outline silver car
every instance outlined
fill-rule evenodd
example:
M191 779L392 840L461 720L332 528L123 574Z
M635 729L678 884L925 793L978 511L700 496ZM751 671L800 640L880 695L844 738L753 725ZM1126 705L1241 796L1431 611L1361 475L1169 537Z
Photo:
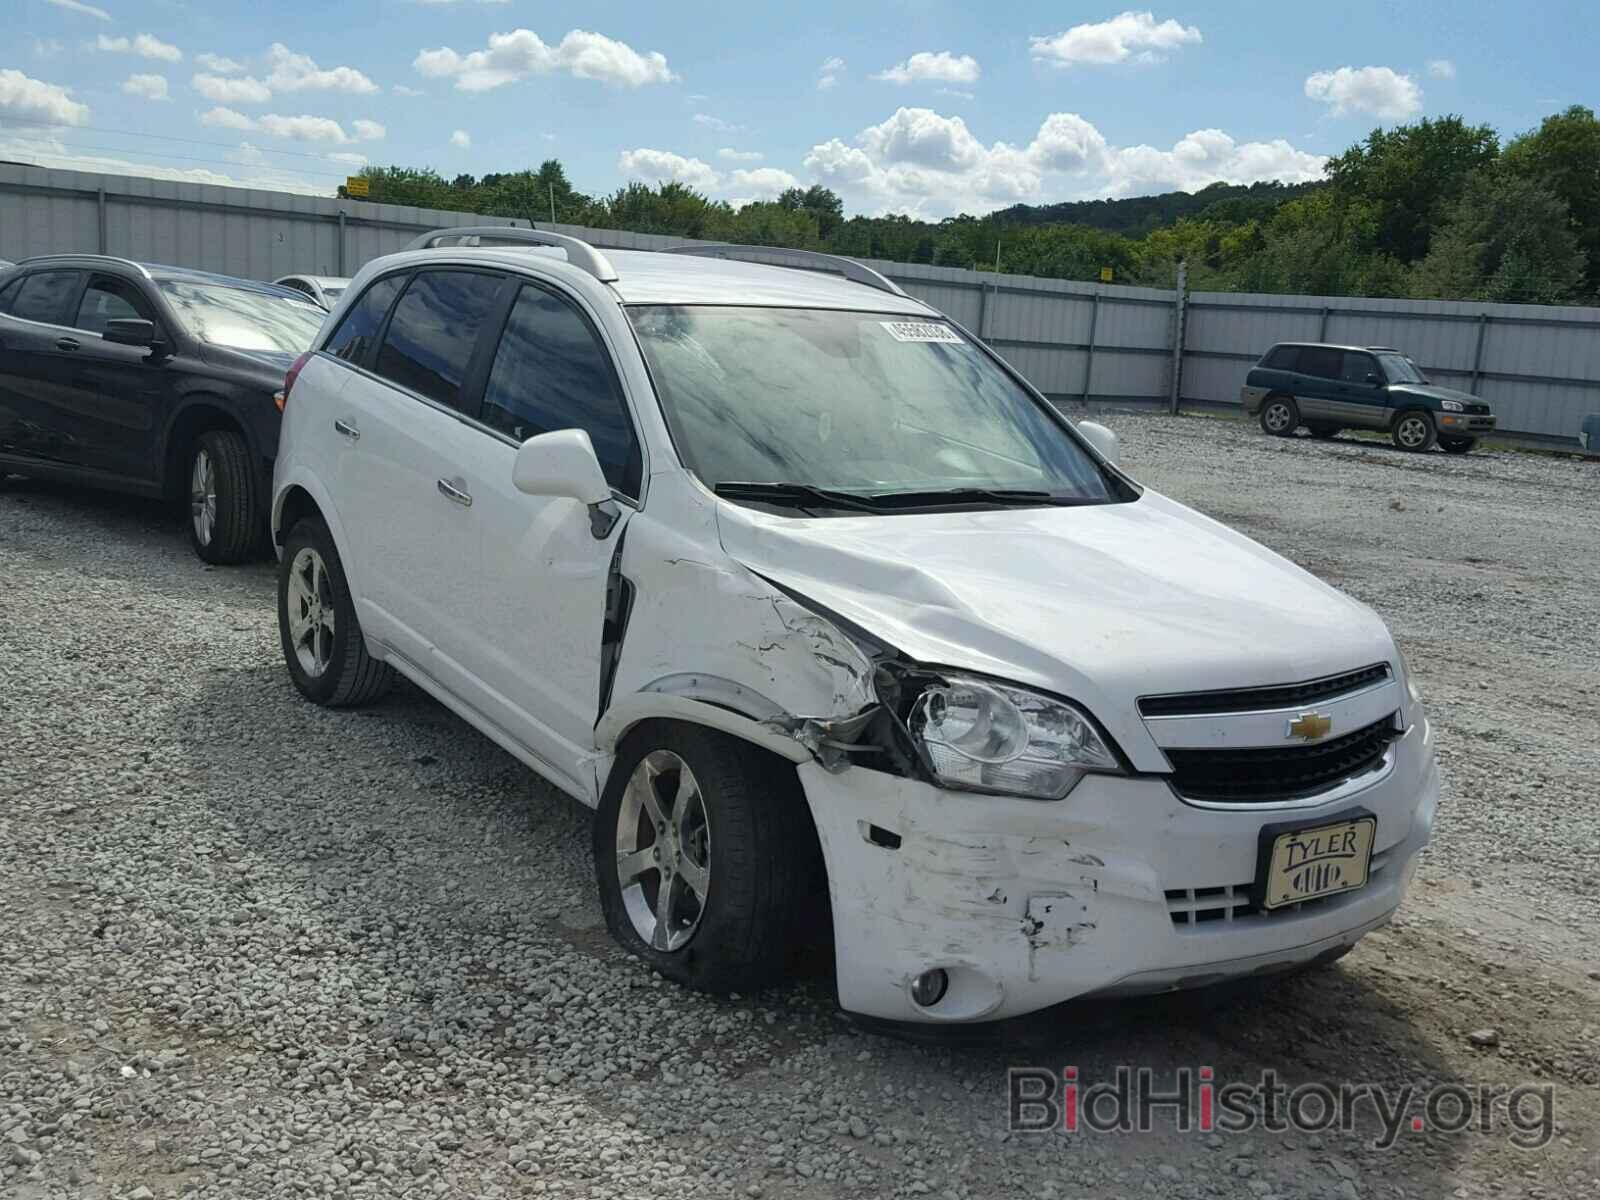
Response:
M331 310L350 283L350 279L346 277L315 275L288 275L273 281L278 285L293 289L311 297L318 305L327 310Z

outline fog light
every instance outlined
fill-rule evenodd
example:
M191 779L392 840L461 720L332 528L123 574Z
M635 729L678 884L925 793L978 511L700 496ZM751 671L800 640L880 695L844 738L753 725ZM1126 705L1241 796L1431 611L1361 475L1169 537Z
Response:
M918 1006L924 1008L931 1007L942 999L948 988L948 976L943 968L934 968L918 975L911 982L910 991L911 997Z

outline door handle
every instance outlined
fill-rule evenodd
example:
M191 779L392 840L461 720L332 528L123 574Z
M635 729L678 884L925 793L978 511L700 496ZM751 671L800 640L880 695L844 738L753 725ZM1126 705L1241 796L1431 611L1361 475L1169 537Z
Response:
M437 491L448 499L465 507L470 507L472 503L472 496L449 481L441 478L436 481Z
M359 430L353 425L341 419L334 419L333 426L337 432L353 441L359 440L360 434Z
M75 338L65 336L58 339L55 344L58 349L64 351L75 351L79 349L81 343Z

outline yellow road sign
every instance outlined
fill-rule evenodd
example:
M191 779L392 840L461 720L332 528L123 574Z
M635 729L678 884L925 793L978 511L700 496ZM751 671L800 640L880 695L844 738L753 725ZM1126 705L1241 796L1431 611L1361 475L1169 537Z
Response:
M369 180L363 177L347 177L345 188L348 196L359 198L366 198L369 194Z

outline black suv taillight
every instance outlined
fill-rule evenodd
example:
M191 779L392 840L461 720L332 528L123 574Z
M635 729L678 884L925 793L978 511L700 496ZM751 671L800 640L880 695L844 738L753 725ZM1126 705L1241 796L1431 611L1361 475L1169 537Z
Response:
M302 369L312 356L313 352L308 351L298 356L287 370L283 388L274 395L274 403L280 412L284 411L288 397Z

